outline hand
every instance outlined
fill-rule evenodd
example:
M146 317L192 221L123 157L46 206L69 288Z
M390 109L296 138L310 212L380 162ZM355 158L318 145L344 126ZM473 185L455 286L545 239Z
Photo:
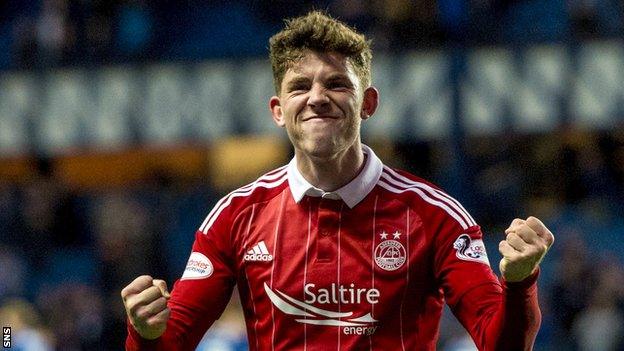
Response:
M507 234L506 239L499 243L499 250L503 257L500 262L499 267L504 279L509 282L518 282L525 279L535 272L539 264L554 241L554 236L545 226L540 220L534 217L529 217L525 220L515 218L505 233Z
M150 276L144 275L138 277L121 291L121 296L123 300L126 312L132 325L141 336L146 339L155 339L159 337L164 333L170 313L167 302L170 297L165 280L154 279Z

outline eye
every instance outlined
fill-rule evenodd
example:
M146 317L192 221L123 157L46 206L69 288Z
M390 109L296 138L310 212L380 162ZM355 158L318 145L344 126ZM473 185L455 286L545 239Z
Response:
M327 84L327 88L330 89L347 89L351 87L352 86L348 83L343 81L332 81Z
M288 90L289 93L301 93L306 91L310 89L309 88L306 84L296 84L291 86L290 86Z

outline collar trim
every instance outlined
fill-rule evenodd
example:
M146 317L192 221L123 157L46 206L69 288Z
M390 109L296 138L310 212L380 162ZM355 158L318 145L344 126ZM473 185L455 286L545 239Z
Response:
M327 198L336 200L341 199L352 209L370 193L380 179L383 169L383 165L381 161L368 146L362 144L362 151L367 155L364 166L358 175L350 182L344 186L332 192L327 192L312 185L304 178L297 168L296 157L293 158L288 165L288 182L295 202L299 203L306 195L310 196Z

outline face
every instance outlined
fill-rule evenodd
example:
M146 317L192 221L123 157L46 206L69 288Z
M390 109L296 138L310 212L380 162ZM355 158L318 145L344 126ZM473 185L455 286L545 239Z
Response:
M285 127L296 152L319 158L330 158L340 154L353 147L359 147L360 129L361 121L370 117L376 109L378 96L375 88L369 87L364 91L351 63L345 56L335 53L320 53L309 51L285 73L281 86L280 94L271 98L270 106L274 121L281 127Z

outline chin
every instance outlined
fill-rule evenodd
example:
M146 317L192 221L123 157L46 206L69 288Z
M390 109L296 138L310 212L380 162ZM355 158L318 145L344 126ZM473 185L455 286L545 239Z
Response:
M337 154L344 150L344 145L342 145L332 138L330 139L325 139L313 141L309 141L305 143L302 149L307 154L313 157L322 158L332 158Z
M331 141L323 140L324 141L309 142L305 143L304 147L301 149L307 154L314 157L329 157L333 155L337 152L337 148L335 146Z

